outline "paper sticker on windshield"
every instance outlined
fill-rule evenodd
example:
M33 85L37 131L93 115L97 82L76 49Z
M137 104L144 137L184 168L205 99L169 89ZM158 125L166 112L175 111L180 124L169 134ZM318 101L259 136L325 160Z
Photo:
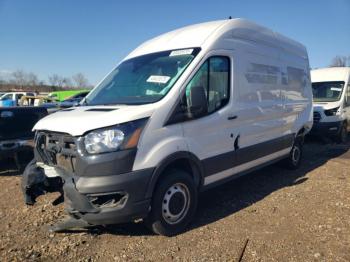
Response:
M341 92L342 90L342 88L331 87L331 91L336 91Z
M164 84L168 82L170 78L169 76L153 75L152 75L145 81L152 83L159 83Z
M180 50L175 50L171 52L169 56L175 56L184 55L188 55L192 54L193 50L194 49L184 49Z

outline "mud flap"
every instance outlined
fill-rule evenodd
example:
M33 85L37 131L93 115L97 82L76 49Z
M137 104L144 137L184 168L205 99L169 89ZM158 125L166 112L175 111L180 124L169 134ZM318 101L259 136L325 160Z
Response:
M63 185L62 179L59 177L50 178L45 175L44 169L36 165L36 161L32 160L26 167L22 176L22 181L21 185L24 198L26 205L34 205L38 196L43 195L49 192L59 192L60 196L52 202L53 205L57 205L64 202Z

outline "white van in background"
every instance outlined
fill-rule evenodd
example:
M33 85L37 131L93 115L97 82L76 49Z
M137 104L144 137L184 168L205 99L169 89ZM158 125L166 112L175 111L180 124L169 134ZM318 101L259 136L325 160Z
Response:
M195 214L198 197L198 192L284 158L287 167L296 168L300 165L304 135L312 128L312 95L307 51L303 45L268 29L243 19L231 19L192 25L159 36L144 43L132 52L99 84L92 90L79 107L64 109L41 120L36 125L36 147L35 152L37 165L43 168L48 176L56 176L62 179L70 220L53 228L56 232L74 226L121 223L141 219L157 234L172 235L184 230Z
M349 128L350 114L350 67L333 67L329 68L316 69L311 71L311 75L314 107L314 125L311 134L322 136L326 136L334 138L339 142L342 143L346 142Z

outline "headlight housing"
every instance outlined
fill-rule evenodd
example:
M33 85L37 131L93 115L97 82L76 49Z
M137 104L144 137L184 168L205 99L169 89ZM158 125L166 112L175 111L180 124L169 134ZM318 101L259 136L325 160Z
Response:
M325 115L328 116L333 116L337 115L339 108L340 107L335 107L337 108L333 108L328 110L324 110Z
M119 150L130 149L136 147L138 143L139 138L144 127L148 119L140 119L110 127L91 131L85 135L84 140L84 144L86 152L90 154L97 154L111 152Z

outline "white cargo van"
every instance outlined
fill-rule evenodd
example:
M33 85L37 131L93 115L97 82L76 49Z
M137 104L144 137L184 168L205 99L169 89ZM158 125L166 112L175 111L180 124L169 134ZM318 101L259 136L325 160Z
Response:
M71 220L54 228L58 231L73 225L113 224L142 219L157 234L172 235L182 231L194 216L200 191L284 158L288 166L295 168L299 165L302 151L303 137L312 128L312 94L307 53L304 46L268 29L243 19L232 19L192 25L159 36L146 42L133 51L94 88L79 107L62 110L39 121L36 125L36 160L49 176L60 176L64 182L63 188Z
M314 123L311 134L322 136L327 136L335 139L339 142L342 143L346 142L348 133L350 117L350 67L333 67L329 68L316 69L311 71L311 75L314 106Z

